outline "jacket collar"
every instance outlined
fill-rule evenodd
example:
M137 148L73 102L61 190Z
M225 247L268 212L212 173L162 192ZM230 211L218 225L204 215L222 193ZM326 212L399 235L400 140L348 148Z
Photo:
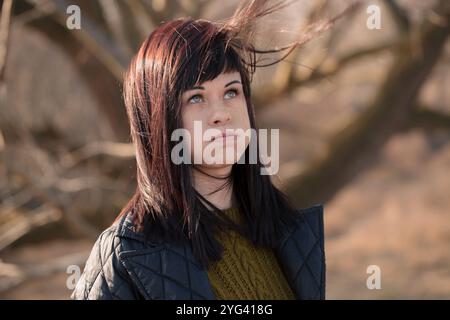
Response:
M128 212L118 221L116 231L116 235L122 238L126 238L139 241L145 243L149 243L153 245L163 243L160 241L154 240L150 241L146 238L144 233L136 230L136 228L133 222L133 216L130 211ZM298 225L298 221L297 224L289 229L285 231L285 235L279 243L278 247L282 246L285 241L292 233ZM312 208L306 209L306 210L310 210ZM300 210L301 211L306 211L305 210ZM311 207L314 208L316 207Z

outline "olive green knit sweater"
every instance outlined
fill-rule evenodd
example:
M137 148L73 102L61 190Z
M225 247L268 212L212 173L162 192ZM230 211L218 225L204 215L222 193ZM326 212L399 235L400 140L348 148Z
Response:
M214 292L217 298L229 300L234 299L295 299L295 296L285 278L272 249L268 248L255 247L251 241L244 237L234 230L229 230L218 234L218 238L224 247L224 251L223 258L219 261L215 262L208 268L207 273ZM243 217L237 208L232 208L224 211L236 223L243 223Z

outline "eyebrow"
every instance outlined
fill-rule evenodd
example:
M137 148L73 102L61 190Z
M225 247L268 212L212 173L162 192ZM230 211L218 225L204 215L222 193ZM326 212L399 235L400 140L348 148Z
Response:
M237 80L234 80L230 82L224 85L226 86L223 87L228 87L230 85L235 83L239 83L242 84L241 81ZM199 89L204 90L206 89L202 86L195 86L190 89L188 90L192 90Z

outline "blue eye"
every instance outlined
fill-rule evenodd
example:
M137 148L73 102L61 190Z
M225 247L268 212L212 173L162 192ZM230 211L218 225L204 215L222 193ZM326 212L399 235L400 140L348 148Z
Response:
M236 97L238 94L238 90L234 89L232 89L226 92L228 93L225 94L232 93L234 94L230 97L232 98Z
M200 98L201 96L202 95L198 95L199 94L192 96L189 100L190 103L194 98ZM195 101L192 103L197 103L201 101Z

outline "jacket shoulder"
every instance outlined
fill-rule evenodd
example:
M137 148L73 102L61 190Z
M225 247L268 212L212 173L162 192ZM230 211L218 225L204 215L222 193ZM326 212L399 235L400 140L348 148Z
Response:
M124 242L122 238L118 236L119 225L115 224L106 229L99 235L94 244L87 260L83 271L71 296L71 299L84 300L99 299L97 300L112 299L137 299L139 293L133 284L119 258L121 253L124 249Z

